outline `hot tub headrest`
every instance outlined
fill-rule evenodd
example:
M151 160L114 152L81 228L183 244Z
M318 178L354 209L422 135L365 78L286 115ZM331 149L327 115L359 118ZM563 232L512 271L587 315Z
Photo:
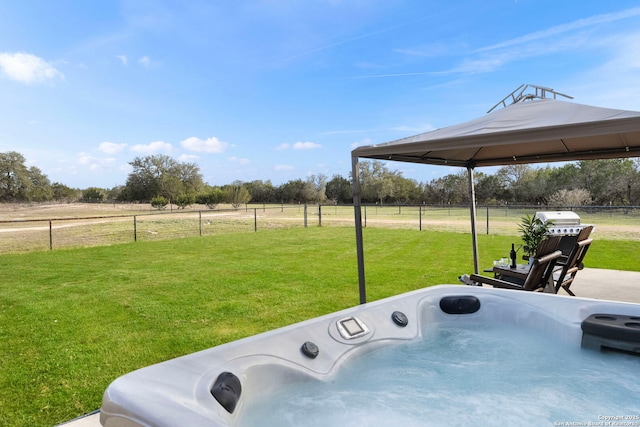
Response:
M237 376L229 372L222 372L217 378L211 389L211 393L221 406L230 413L233 413L241 395L241 383Z
M441 310L448 314L471 314L477 312L481 307L480 301L477 297L469 295L456 295L454 296L449 296L443 297L440 301L440 306Z

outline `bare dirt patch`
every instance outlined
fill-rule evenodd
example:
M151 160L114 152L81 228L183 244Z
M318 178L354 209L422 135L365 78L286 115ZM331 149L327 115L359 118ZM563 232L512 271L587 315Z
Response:
M252 231L260 229L310 226L353 226L353 209L348 207L322 207L322 215L317 205L311 205L305 210L303 205L248 205L235 210L228 206L220 206L214 211L202 205L195 205L183 210L169 208L159 211L146 204L112 204L72 203L68 204L0 204L0 253L77 246L107 245L141 239L168 239L199 235L207 235L232 231ZM370 207L365 219L367 227L400 228L469 233L471 229L467 211L460 208L437 209L431 208L420 213L417 207L400 209L392 206ZM640 220L627 216L589 215L588 222L595 225L594 237L601 239L640 241ZM492 215L489 221L479 217L476 226L477 234L518 235L518 223L522 213L501 211Z

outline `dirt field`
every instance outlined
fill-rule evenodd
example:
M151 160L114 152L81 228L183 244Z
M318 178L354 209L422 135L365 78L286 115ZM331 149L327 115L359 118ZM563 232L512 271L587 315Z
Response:
M249 205L236 209L223 205L211 210L202 205L195 205L181 211L174 207L159 211L146 204L104 204L75 203L71 204L0 204L0 253L50 249L65 247L105 245L141 240L154 240L243 231L249 232L265 229L313 226L353 226L353 208L349 206L287 205ZM438 231L471 232L468 208L388 206L366 206L363 219L367 227L405 228ZM616 213L581 213L582 223L595 225L594 237L610 240L627 240L640 241L640 217L626 212ZM524 212L516 209L512 210L501 208L479 209L477 220L477 234L519 235L517 225Z

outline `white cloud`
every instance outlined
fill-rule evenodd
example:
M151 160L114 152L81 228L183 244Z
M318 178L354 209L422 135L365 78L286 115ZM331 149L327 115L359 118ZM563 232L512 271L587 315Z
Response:
M144 56L140 58L139 57L138 63L146 67L149 67L151 64L151 60L148 56Z
M294 170L294 166L288 165L275 165L274 168L275 170L280 171L289 171Z
M281 151L290 149L299 150L303 150L318 149L322 147L321 145L316 143L310 142L302 142L298 141L297 143L291 144L287 143L283 143L279 145L274 149L277 151Z
M637 79L637 73L640 69L640 59L638 55L640 52L640 31L622 36L602 40L602 47L611 52L611 59L603 64L599 71L606 71L607 78L613 74L631 73Z
M576 97L581 102L606 107L632 110L636 111L640 109L640 88L637 83L640 66L640 32L608 39L604 38L598 41L602 44L598 46L606 49L610 57L606 61L591 69L585 69L582 73L572 76L567 85L567 93Z
M615 22L615 21L640 15L640 8L634 8L616 12L593 16L568 23L552 27L539 31L531 33L490 46L479 49L477 51L484 51L508 47L530 42L551 37L556 37L560 34L584 28L587 28L598 24Z
M506 63L518 59L522 59L524 54L517 58L511 57L507 54L493 55L495 56L490 55L479 59L464 59L461 64L448 71L442 73L442 74L457 73L468 73L472 74L481 73L488 73L496 70L502 67ZM537 55L541 54L540 50L536 54Z
M117 55L117 57L121 62L122 64L126 66L128 63L128 59L126 55Z
M200 158L196 155L186 154L184 154L178 157L178 159L179 161L184 162L189 162L191 163L195 162Z
M156 141L149 144L138 144L131 147L131 151L138 152L146 154L153 154L163 152L167 153L172 152L173 148L171 144L161 141Z
M88 154L83 152L84 153L79 153L77 156L77 163L83 165L90 164L92 161L93 157Z
M56 69L53 65L34 55L22 52L16 53L0 53L0 68L10 79L27 84L32 84L43 83L48 81L52 81L56 79L64 80L64 75Z
M449 56L453 52L459 51L465 49L465 45L460 43L451 45L443 43L432 43L410 48L393 49L396 52L404 55L422 57L428 57Z
M250 160L246 158L240 158L233 156L228 159L230 162L235 163L241 165L248 165L250 162Z
M640 16L640 7L588 17L526 34L490 45L475 49L470 56L462 59L458 65L442 71L423 71L387 74L369 75L356 76L356 78L381 78L419 76L438 76L454 74L471 74L490 73L500 69L508 64L526 59L567 52L573 53L579 50L590 49L599 44L601 37L597 31L597 27ZM407 55L428 57L441 54L439 45L427 45L416 48L395 50L396 52ZM455 52L460 49L450 48L446 52Z
M228 148L230 144L222 141L215 137L211 137L207 139L203 140L199 138L195 137L191 137L184 140L180 143L183 148L193 151L197 152L212 153L222 153Z
M321 145L316 143L310 142L297 142L293 144L293 149L296 150L303 150L318 149L322 147Z
M591 49L601 43L601 36L594 36L592 32L587 30L602 24L607 24L640 15L640 8L634 8L616 12L593 16L530 33L492 45L476 49L474 53L479 54L479 58L466 58L458 66L446 71L433 73L438 74L463 73L470 74L491 72L501 68L506 64L525 59L564 52L575 52L581 49Z
M107 154L116 154L123 151L127 146L128 145L123 143L119 144L114 143L106 141L101 143L100 144L98 150Z
M83 152L78 153L76 162L78 165L87 166L90 170L95 171L100 171L105 169L109 167L115 163L116 159L112 158L102 158L91 156L90 154Z

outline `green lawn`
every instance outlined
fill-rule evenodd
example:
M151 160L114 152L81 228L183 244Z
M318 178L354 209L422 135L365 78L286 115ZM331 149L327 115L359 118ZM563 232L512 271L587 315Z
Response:
M358 304L357 274L355 256L355 233L351 227L313 227L231 234L152 242L142 242L92 248L36 252L0 256L2 271L0 292L0 426L50 426L99 408L103 391L112 380L137 368ZM364 229L369 301L435 284L456 283L457 276L472 271L471 237L467 234L394 229ZM639 271L640 242L596 240L587 256L586 266ZM481 235L479 239L481 267L490 266L493 259L505 256L516 237Z

